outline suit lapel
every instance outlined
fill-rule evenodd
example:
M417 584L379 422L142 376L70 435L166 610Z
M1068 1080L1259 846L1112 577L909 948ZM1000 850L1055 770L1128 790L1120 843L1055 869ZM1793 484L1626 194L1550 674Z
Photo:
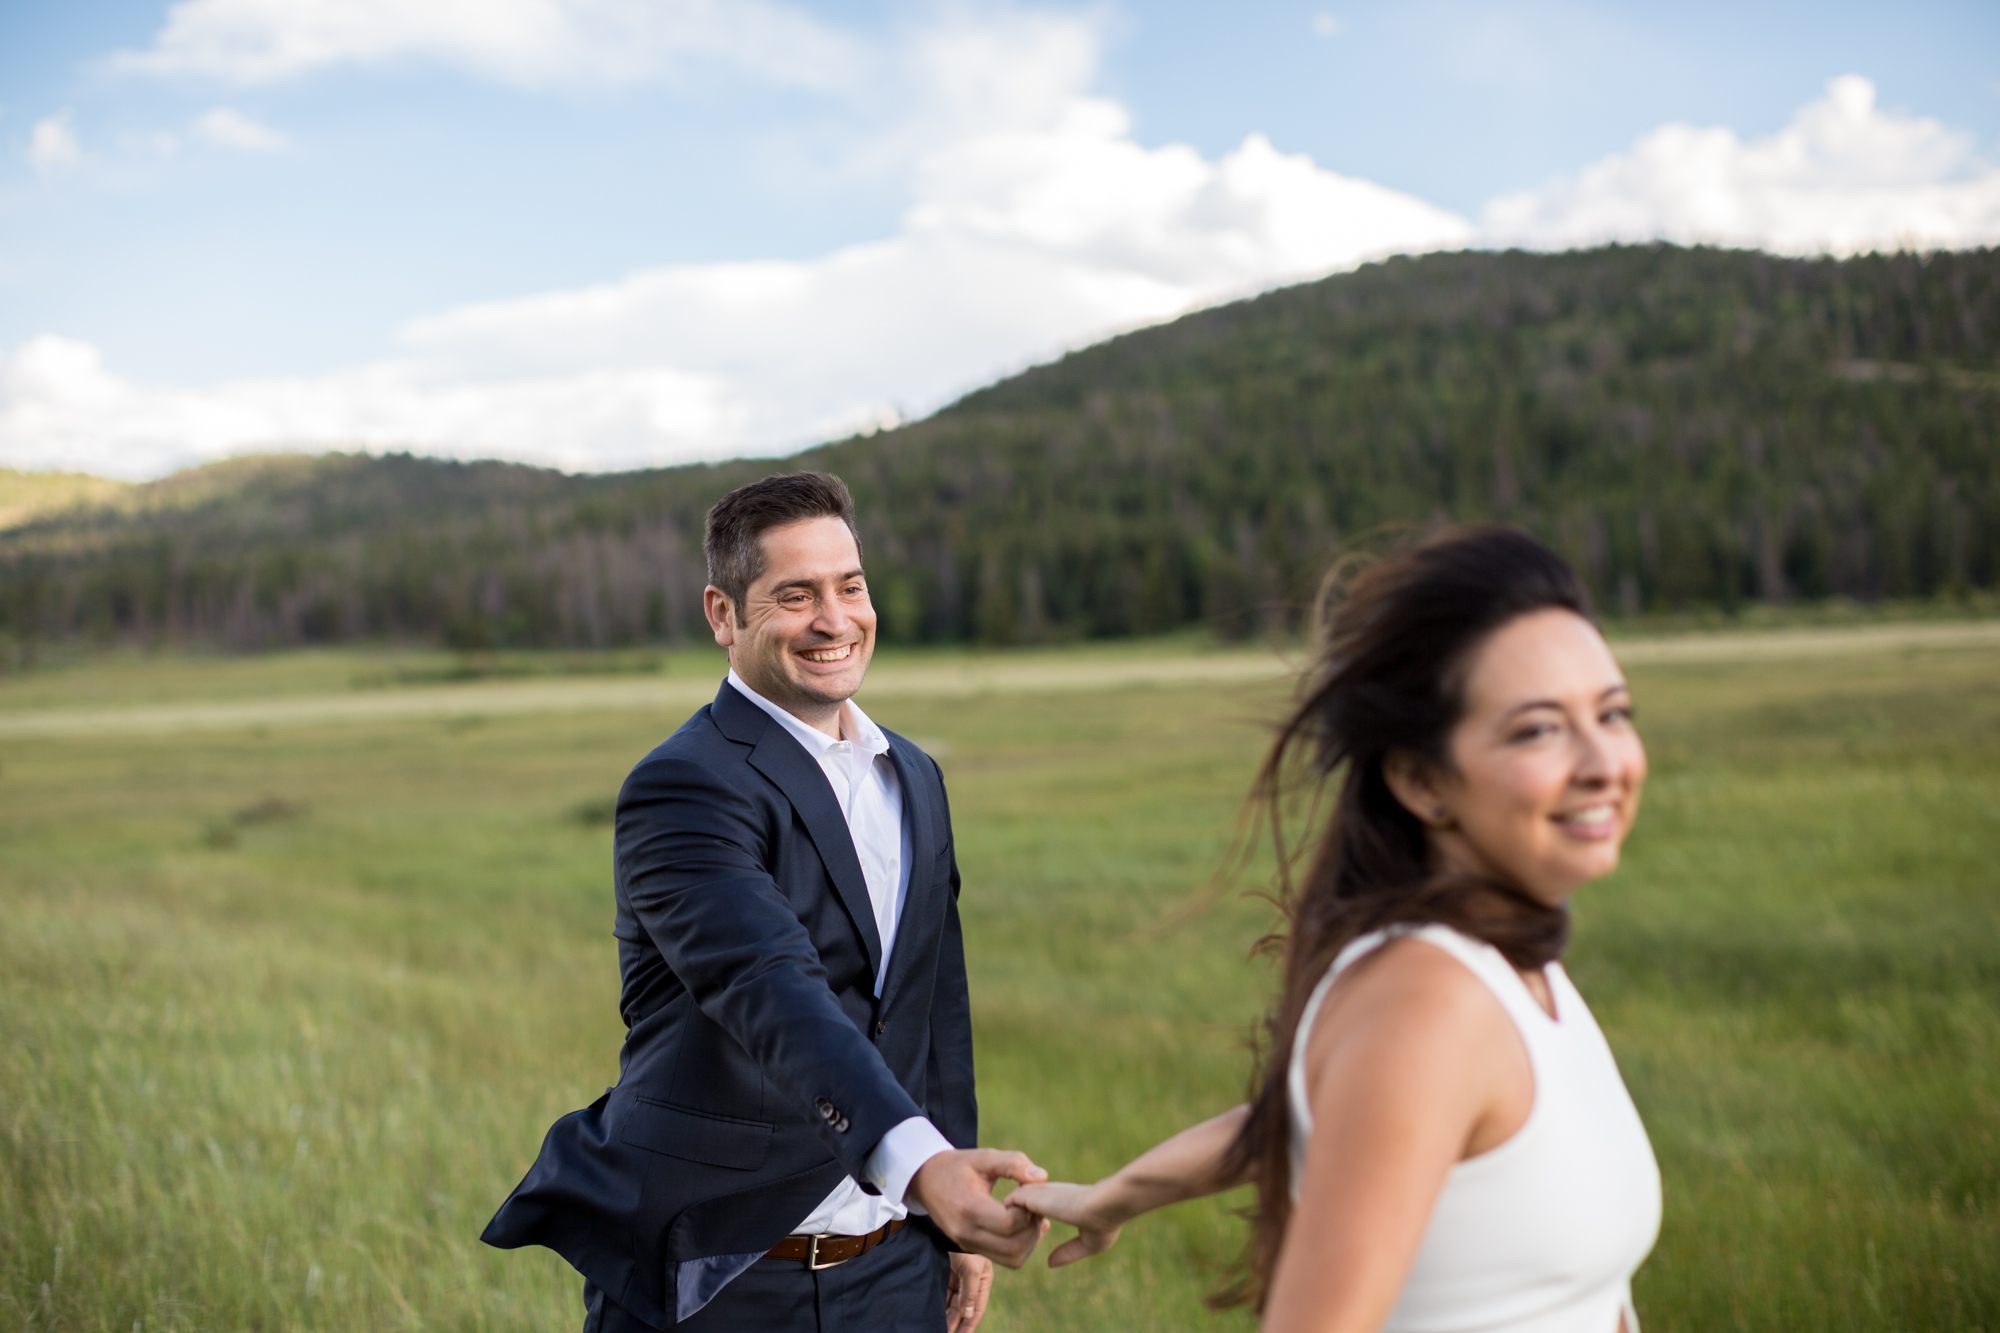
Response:
M863 941L869 958L870 982L880 972L882 952L871 901L850 832L826 776L818 764L786 730L725 682L712 711L719 727L733 739L754 744L748 762L781 790L806 828L840 898Z
M903 817L910 834L910 863L907 868L909 886L897 926L895 948L881 998L881 1007L886 1013L903 980L920 959L933 952L939 916L938 892L931 882L930 870L942 843L930 794L927 760L909 742L891 734L891 754L901 786Z

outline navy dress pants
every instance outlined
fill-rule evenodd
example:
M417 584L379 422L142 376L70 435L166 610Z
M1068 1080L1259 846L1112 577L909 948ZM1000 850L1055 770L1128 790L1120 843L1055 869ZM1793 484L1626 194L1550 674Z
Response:
M674 1330L689 1333L942 1333L945 1327L945 1302L950 1268L949 1257L927 1226L912 1224L863 1255L834 1267L812 1271L801 1261L762 1259L727 1285L708 1305ZM586 1281L584 1333L658 1333L607 1299L601 1289Z

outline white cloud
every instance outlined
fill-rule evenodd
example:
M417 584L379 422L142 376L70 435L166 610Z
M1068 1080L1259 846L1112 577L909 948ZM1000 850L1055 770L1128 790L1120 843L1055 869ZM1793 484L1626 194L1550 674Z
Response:
M806 87L848 86L857 79L862 50L856 43L798 10L768 0L180 0L148 49L114 56L113 68L165 76L191 76L244 84L271 83L342 65L378 66L401 61L435 61L518 85L624 83L671 73L689 62L719 63L783 83Z
M724 387L697 375L662 367L457 382L438 378L416 361L389 362L321 376L234 382L195 390L145 389L110 372L91 344L44 334L0 361L0 464L25 469L86 470L100 475L140 479L241 452L296 447L413 447L444 456L522 458L575 469L636 466L677 445L698 456L709 439L729 437L732 425ZM638 442L639 450L621 454L619 441Z
M72 124L70 111L65 110L36 123L31 130L27 154L30 162L37 170L46 173L74 165L81 159L81 145Z
M1482 241L1547 249L1653 239L1761 248L1783 253L1852 253L1876 249L1957 247L2000 242L2000 171L1975 157L1973 139L1931 119L1881 111L1871 81L1849 74L1829 82L1824 96L1802 107L1788 127L1767 138L1743 142L1729 129L1670 124L1643 136L1630 151L1604 158L1572 178L1492 201L1482 213Z
M249 152L272 152L285 148L289 142L287 136L234 109L227 107L214 107L196 118L193 127L195 133L212 144L235 150Z
M976 137L931 156L918 171L919 201L908 217L908 238L947 237L1149 284L1158 294L1110 313L1107 326L1163 317L1195 304L1398 251L1464 244L1471 236L1465 220L1405 194L1322 170L1303 155L1285 156L1255 133L1213 164L1183 145L1148 150L1130 138L1128 116L1115 102L1079 98L1047 129L1016 130Z
M895 235L808 261L660 266L589 288L461 307L414 320L400 332L397 358L328 376L232 383L191 391L144 389L114 375L89 345L43 337L20 349L0 373L0 463L146 476L227 453L272 446L410 447L433 453L517 458L575 468L611 468L789 449L928 410L1028 361L1209 302L1392 253L1465 244L1473 232L1465 219L1380 186L1334 174L1255 135L1214 161L1187 147L1139 145L1121 106L1086 94L1096 69L1096 29L1076 22L1015 13L980 33L965 22L917 35L906 54L925 109L908 132L915 200Z
M1147 151L1126 137L1122 113L1109 104L1085 102L1049 132L995 135L935 155L920 176L920 199L899 236L806 262L685 266L651 270L594 289L466 308L416 322L405 333L405 344L420 359L455 371L664 364L701 371L731 385L742 404L740 448L777 448L835 434L898 409L923 412L1023 362L1208 301L1385 253L1462 242L1471 230L1463 220L1386 189L1321 171L1303 157L1285 157L1256 135L1216 163L1180 146Z

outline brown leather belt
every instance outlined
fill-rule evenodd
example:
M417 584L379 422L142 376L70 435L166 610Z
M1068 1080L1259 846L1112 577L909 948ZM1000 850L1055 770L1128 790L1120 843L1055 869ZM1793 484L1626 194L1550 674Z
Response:
M904 1227L906 1221L898 1219L872 1232L856 1236L826 1235L791 1235L767 1252L767 1258L805 1262L811 1270L820 1270L841 1264L870 1250Z

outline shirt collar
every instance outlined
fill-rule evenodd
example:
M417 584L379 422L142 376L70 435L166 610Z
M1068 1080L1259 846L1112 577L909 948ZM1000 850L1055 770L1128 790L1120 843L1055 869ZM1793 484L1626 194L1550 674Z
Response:
M750 687L732 667L727 676L728 683L747 699L779 723L815 758L822 758L838 741L767 699ZM849 699L842 704L840 713L842 738L850 742L856 751L872 758L887 754L890 748L886 735L853 700Z

